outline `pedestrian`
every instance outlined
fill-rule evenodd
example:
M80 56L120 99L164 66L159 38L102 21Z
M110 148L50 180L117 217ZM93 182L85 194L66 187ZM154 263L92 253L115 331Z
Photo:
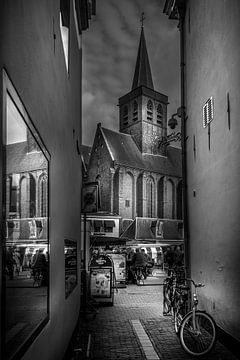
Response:
M7 249L6 254L6 267L7 273L8 275L10 280L12 280L14 275L14 269L15 261L13 257L13 249L11 248L9 249Z
M21 266L21 257L18 249L15 249L14 253L13 254L13 258L15 263L14 266L14 273L15 275L19 275Z
M41 272L43 276L43 282L42 280L43 285L47 285L48 283L48 263L47 263L45 255L43 254L43 250L41 249L39 249L37 253L36 251L36 256L32 265L33 272L33 276L35 275L36 271L41 271Z
M146 260L144 254L142 252L141 253L139 248L136 248L136 251L133 256L132 261L132 265L130 266L130 270L133 276L133 280L135 277L135 271L137 267L142 267L143 269L146 263Z
M184 263L184 255L183 251L182 251L180 246L176 246L174 253L174 264L179 267L182 267Z
M145 251L142 247L141 251L143 255L145 261L144 264L143 269L143 273L146 280L147 277L147 273L148 271L147 266L148 268L148 263L149 263L151 259L149 257L145 252Z
M173 267L174 261L174 253L171 248L172 247L168 246L166 251L164 255L164 262L166 263L168 272L168 274L169 276Z

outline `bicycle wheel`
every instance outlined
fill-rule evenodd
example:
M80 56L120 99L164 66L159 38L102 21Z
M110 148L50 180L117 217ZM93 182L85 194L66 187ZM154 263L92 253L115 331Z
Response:
M171 301L172 291L171 286L167 283L166 282L163 286L163 315L171 315L171 308L172 310Z
M193 312L188 313L183 319L181 324L180 331L180 342L184 350L188 353L194 356L201 356L209 353L215 344L216 340L216 327L215 322L212 317L208 314L204 312L200 311L196 311L196 328L194 331L193 322Z
M174 328L177 335L179 335L179 332L182 320L183 320L183 316L180 311L180 310L175 308L173 309L174 321Z

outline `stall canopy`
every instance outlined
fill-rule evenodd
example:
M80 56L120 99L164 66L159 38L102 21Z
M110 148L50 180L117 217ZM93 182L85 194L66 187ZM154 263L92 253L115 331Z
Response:
M168 219L147 218L137 217L126 229L122 234L121 238L127 241L126 245L149 244L162 244L166 245L170 244L174 245L183 243L183 224L182 220Z
M115 237L99 236L90 236L90 242L91 246L95 246L116 245L125 245L126 243L126 239L119 238Z

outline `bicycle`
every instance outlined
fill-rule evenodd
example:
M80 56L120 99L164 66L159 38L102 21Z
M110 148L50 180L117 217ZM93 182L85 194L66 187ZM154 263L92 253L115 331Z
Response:
M197 289L204 286L204 284L197 284L191 279L186 279L186 281L191 282L194 286L194 292L192 297L193 301L191 306L191 310L183 317L181 311L180 313L181 306L175 306L175 329L178 334L179 332L179 337L181 345L185 351L191 355L198 357L205 355L211 351L214 346L216 342L217 336L216 325L214 319L207 313L203 311L197 309L198 304ZM179 287L180 291L189 291L190 288L183 285ZM182 298L183 304L185 300ZM180 300L182 295L180 293Z
M142 266L136 266L134 270L134 278L135 282L139 287L141 284L144 285L144 280L145 278L143 268Z
M174 326L176 334L179 335L179 332L180 326L184 316L188 313L188 308L189 308L188 304L189 300L189 293L190 289L189 286L187 286L183 284L176 284L174 291L173 298L173 306Z
M175 291L176 287L184 281L184 277L182 276L186 273L184 273L184 267L174 267L173 269L169 269L168 272L169 272L169 276L164 280L163 287L163 316L172 315L172 309L174 310L175 295Z

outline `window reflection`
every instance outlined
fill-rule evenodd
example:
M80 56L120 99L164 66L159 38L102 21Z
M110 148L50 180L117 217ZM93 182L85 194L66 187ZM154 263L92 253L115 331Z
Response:
M32 126L26 113L21 113L8 93L6 99L7 110L6 119L5 194L6 228L5 237L5 296L6 312L5 319L6 347L6 359L10 359L23 344L26 340L39 326L48 315L49 249L48 242L48 163L43 146L39 146L37 141L38 135L33 135L30 129ZM37 275L40 281L36 281Z

